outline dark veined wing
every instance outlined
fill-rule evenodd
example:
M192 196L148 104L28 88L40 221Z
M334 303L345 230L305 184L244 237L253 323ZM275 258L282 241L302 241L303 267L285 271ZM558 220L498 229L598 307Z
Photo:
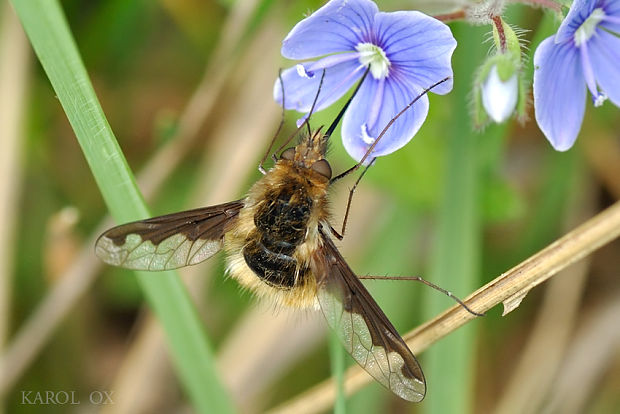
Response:
M243 201L239 200L219 205L170 214L125 224L112 228L101 235L95 245L96 255L108 264L136 270L168 270L199 263L207 259L221 249L224 235L238 216L240 210L243 206Z
M336 332L349 354L373 377L384 386L400 397L409 401L418 402L423 399L426 391L425 379L418 362L394 327L340 254L330 238L321 231L323 245L314 256L313 271L317 278L318 286L317 296L321 308L328 323Z

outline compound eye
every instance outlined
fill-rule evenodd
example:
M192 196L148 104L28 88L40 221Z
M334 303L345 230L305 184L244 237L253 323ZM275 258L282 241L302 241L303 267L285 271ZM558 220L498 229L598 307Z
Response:
M286 149L281 153L280 159L284 159L288 160L293 161L295 157L295 148L293 147Z
M331 179L332 173L332 171L330 165L327 160L323 159L321 159L312 164L311 168L315 171L328 179Z

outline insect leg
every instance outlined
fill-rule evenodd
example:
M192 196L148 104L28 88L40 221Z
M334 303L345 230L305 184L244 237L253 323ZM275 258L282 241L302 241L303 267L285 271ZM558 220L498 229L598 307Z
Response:
M423 96L427 93L432 89L440 84L445 82L450 79L448 76L425 89L397 114L390 120L381 132L377 138L370 146L364 155L357 164L356 164L330 180L330 184L344 177L360 168L369 157L376 147L378 143L395 121Z
M310 111L302 123L276 150L273 155L273 157L277 157L276 154L283 150L286 145L289 144L292 139L307 125L309 125L310 117L314 112L316 104L318 100L323 83L325 75L325 69L323 69L318 88L312 105Z
M266 174L263 164L269 155L270 152L283 126L285 118L285 98L284 87L282 77L282 69L279 69L278 77L280 81L282 96L282 110L281 119L278 127L275 133L272 138L270 143L265 153L261 159L259 163L258 169L263 175ZM274 162L276 161L274 158Z
M460 299L449 291L442 288L418 276L358 276L359 279L384 280L400 280L417 281L422 283L442 293L451 298L455 301L468 312L475 316L485 316L485 313L479 313L474 311L470 308Z
M335 229L331 228L332 233L341 241L344 236L345 232L351 205L352 201L353 195L358 185L362 178L377 158L373 158L368 165L364 168L362 172L359 176L351 189L350 189L346 208L341 230L339 234Z

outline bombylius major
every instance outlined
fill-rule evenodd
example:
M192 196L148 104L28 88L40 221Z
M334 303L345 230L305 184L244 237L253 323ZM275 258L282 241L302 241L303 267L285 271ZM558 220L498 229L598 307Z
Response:
M424 376L418 362L401 337L336 248L331 236L342 238L329 223L328 202L328 187L335 181L358 169L370 155L381 138L394 121L422 95L445 79L428 88L391 120L358 164L334 178L325 155L329 138L364 79L365 74L353 95L325 133L319 131L302 133L304 125L308 125L312 111L295 133L300 136L298 144L272 157L276 163L266 173L260 164L259 169L265 175L253 185L244 199L213 206L176 213L121 225L104 232L96 242L95 252L105 263L130 269L155 271L173 269L199 263L211 257L223 247L227 255L227 273L260 296L266 296L279 305L303 308L320 307L330 327L335 330L349 354L377 381L403 399L419 403L424 397L426 389Z

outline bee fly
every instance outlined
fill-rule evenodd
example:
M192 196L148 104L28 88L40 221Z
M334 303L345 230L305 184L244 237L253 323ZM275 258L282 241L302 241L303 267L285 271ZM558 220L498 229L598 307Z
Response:
M272 156L276 164L266 173L261 167L271 148L267 152L259 167L264 176L252 186L244 199L121 225L104 232L96 242L96 254L106 263L124 268L155 271L173 269L199 263L211 257L223 247L227 255L227 273L258 295L270 297L276 304L301 308L320 307L330 327L336 331L347 351L377 381L403 399L416 402L423 400L426 390L425 379L418 362L401 337L336 248L331 237L343 238L329 225L328 188L335 181L358 169L369 158L377 143L394 121L422 95L445 79L428 88L397 115L385 128L358 164L333 178L330 164L325 158L329 138L364 79L363 77L353 95L325 133L318 131L299 134L313 111L287 142L297 134L304 135L296 146L284 150L279 157L274 156L287 144L282 145ZM344 230L352 196L351 191L343 225Z

